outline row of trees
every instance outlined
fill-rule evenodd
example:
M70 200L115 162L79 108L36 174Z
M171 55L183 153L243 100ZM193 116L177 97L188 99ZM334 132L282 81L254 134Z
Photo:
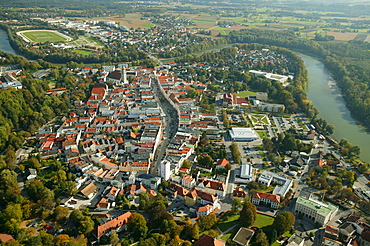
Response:
M239 148L237 144L233 142L230 146L232 155L233 157L234 163L239 164L241 163L241 154L239 150Z

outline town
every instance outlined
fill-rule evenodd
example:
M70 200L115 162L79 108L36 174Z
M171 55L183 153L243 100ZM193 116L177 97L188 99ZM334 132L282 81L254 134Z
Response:
M191 27L195 23L180 16L145 13L140 18L150 22L148 29L130 28L118 22L105 19L77 20L61 17L46 18L32 15L32 25L24 25L16 20L6 21L15 27L17 38L22 40L22 47L49 60L61 54L63 64L56 65L43 60L11 62L16 58L5 55L0 58L0 90L10 96L22 92L27 100L45 101L27 122L24 115L14 116L13 122L32 125L30 133L16 133L11 126L0 122L0 133L9 132L7 140L20 148L4 150L0 162L3 167L0 171L4 211L0 214L0 241L5 245L47 245L267 245L335 245L366 245L370 243L369 204L369 164L358 161L359 148L344 139L337 141L331 136L335 128L323 119L304 95L303 63L295 54L286 49L263 44L228 44L222 39L212 39L207 31ZM195 56L191 53L223 44L222 49ZM217 26L225 28L242 26L234 22L218 21ZM80 63L68 58L67 54L76 55L89 64ZM4 109L16 103L4 99ZM26 105L16 110L30 113ZM45 24L50 30L41 29ZM59 41L50 41L55 36Z
M300 245L307 239L316 245L339 245L356 240L367 240L363 234L368 226L358 215L353 202L346 199L328 202L325 196L326 190L320 190L320 185L307 185L316 172L323 170L333 177L346 170L355 170L337 153L333 151L332 142L319 133L304 115L284 115L285 105L270 102L266 92L218 93L216 97L216 114L204 113L199 103L209 91L207 82L187 81L176 76L183 74L185 66L173 63L156 68L130 67L126 64L103 66L99 69L88 67L69 69L77 76L84 77L97 74L97 80L90 92L87 101L73 101L75 111L70 112L68 117L56 117L27 140L26 146L17 152L17 160L27 166L24 183L33 182L47 174L48 167L41 168L37 165L32 166L30 160L37 158L41 161L55 158L67 164L70 171L76 174L74 195L60 199L60 206L73 210L89 208L91 215L106 219L94 228L93 233L97 241L114 230L119 233L126 231L126 225L132 213L142 211L144 195L155 198L159 193L165 194L168 202L167 212L174 216L175 221L216 214L221 220L238 207L235 203L247 199L256 206L259 214L272 217L290 211L297 217L298 226L294 226L295 233L280 237L279 244ZM238 227L238 223L234 223L231 229L235 231L230 240L239 245L247 245L259 228ZM271 154L269 139L284 137L285 158L281 159ZM11 86L8 81L17 81L15 77L22 72L14 67L3 67L4 85ZM251 76L262 76L283 84L292 79L282 75L266 76L267 73L250 70ZM289 149L286 137L296 134L300 136L300 143L307 151L297 151L295 147ZM359 180L354 185L360 196L366 198L367 181ZM56 88L46 91L51 97L67 93L66 88ZM220 234L217 245L225 245L224 235L231 236L219 226ZM204 233L194 245L205 245L210 236ZM40 70L32 75L40 78L47 77L50 70ZM252 55L270 52L266 50L252 51ZM53 224L44 227L52 232ZM14 87L20 90L18 82ZM57 233L63 233L63 226Z

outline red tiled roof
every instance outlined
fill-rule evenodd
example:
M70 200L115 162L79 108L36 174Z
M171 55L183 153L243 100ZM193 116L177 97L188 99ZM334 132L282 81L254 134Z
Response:
M1 233L0 236L0 242L6 242L10 241L14 239L11 235L7 234L5 234Z
M203 234L194 245L199 246L225 246L225 243L222 241L218 239L212 237L206 234Z
M226 167L226 165L230 163L228 160L224 159L220 159L217 163L217 165L219 165L225 167Z
M126 213L119 216L101 225L96 228L96 234L97 238L99 238L104 235L108 233L112 230L117 228L127 223L130 216L131 216L131 212L126 212Z
M259 199L264 198L270 200L272 201L270 202L280 203L280 196L278 195L267 193L255 191L252 197L252 199L254 198Z
M198 213L208 211L212 209L212 205L208 204L207 205L200 207L197 208L197 211Z

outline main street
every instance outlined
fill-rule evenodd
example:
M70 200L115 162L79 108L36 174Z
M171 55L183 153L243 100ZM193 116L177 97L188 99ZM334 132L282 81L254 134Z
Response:
M178 129L178 118L177 111L174 107L170 102L168 97L164 93L163 89L162 89L156 76L152 76L152 85L153 91L156 96L157 102L161 108L164 114L164 121L163 130L164 134L160 145L156 152L155 158L151 167L150 173L155 175L159 175L159 168L161 162L165 156L166 147L175 135Z

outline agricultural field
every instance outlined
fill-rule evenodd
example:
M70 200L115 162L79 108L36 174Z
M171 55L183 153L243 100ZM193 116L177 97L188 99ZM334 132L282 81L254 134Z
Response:
M23 31L16 33L28 42L42 43L47 42L62 42L71 40L71 38L67 36L56 31L50 30L26 30L28 31Z

